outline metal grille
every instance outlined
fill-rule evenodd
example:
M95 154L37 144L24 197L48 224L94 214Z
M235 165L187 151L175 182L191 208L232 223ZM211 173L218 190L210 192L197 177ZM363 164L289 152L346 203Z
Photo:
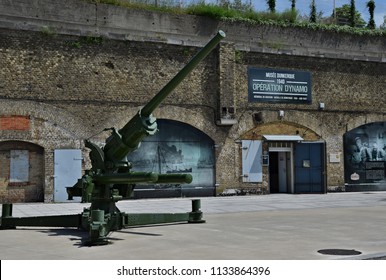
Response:
M279 141L281 142L269 142L269 148L290 148L292 147L292 143L290 142L283 142Z

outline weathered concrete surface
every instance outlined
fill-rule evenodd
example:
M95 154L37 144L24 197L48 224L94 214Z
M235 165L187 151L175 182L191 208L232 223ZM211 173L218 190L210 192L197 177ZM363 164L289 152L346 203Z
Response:
M363 259L386 257L386 192L374 192L372 193L338 193L322 195L280 195L210 198L202 198L202 209L207 222L203 224L185 224L130 228L109 234L111 244L105 246L87 247L82 245L82 239L87 238L87 233L75 229L53 228L26 228L0 231L0 258L4 260L9 259L121 259L162 260L213 259L230 260L235 259L290 260ZM120 209L126 212L177 212L190 210L190 199L157 199L118 202ZM80 213L85 205L64 203L65 204L24 204L14 205L14 216ZM363 254L356 256L338 256L322 255L317 252L322 249L355 249Z

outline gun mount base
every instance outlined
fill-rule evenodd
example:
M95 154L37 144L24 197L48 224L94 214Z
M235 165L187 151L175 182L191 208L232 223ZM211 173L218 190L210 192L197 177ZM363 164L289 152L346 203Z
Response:
M82 230L87 230L89 234L88 239L83 243L88 246L92 246L105 245L109 243L107 235L113 231L117 231L128 227L163 224L190 223L202 223L206 222L202 218L203 213L200 210L200 199L192 200L192 211L184 213L130 213L120 212L113 201L104 210L93 208L92 204L90 208L85 208L81 214L67 215L43 216L21 217L12 217L13 204L3 204L2 208L1 223L0 230L11 229L15 229L20 226L25 227L75 227Z

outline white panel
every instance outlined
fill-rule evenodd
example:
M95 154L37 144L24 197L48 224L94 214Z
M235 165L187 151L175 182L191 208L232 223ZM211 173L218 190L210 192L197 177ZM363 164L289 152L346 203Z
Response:
M79 197L74 197L74 200L67 200L68 196L67 194L66 187L72 187L82 175L82 163L81 150L71 149L65 149L61 150L55 150L54 155L54 202L80 202L81 198Z
M262 182L262 141L252 140L242 140L242 162L243 182Z
M10 182L20 183L23 182L28 182L29 180L29 151L27 150L11 150L10 153Z

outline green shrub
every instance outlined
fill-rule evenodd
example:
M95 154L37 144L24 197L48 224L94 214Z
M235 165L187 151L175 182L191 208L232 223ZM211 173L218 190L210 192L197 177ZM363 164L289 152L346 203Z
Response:
M208 17L219 20L235 22L242 22L252 24L274 25L281 26L290 26L315 30L321 30L341 33L345 33L359 35L382 36L386 36L386 30L353 27L347 26L340 26L332 24L325 24L304 22L298 21L298 12L294 9L289 9L281 13L277 12L259 12L249 9L239 10L213 4L206 4L203 2L199 2L196 4L192 4L184 8L176 6L166 6L168 5L157 6L149 4L145 1L103 0L83 0L90 2L99 3L122 6L133 9L138 9L158 11L175 14L188 14Z

